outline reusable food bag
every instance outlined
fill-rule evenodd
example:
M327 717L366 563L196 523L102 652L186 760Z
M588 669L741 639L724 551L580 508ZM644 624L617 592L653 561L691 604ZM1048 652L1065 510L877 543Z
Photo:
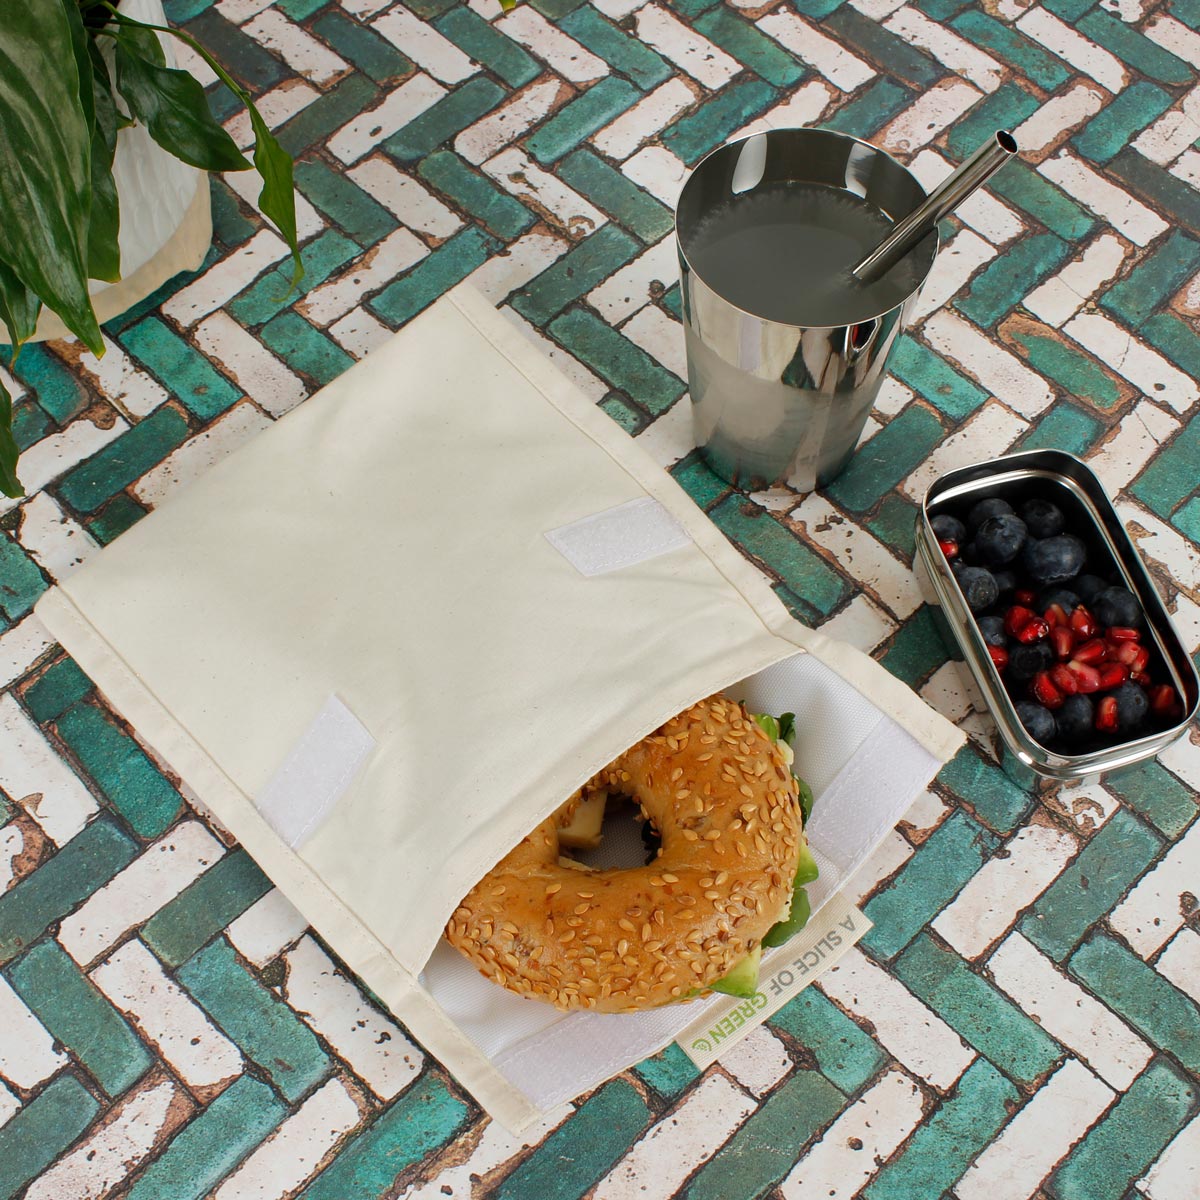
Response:
M767 712L797 712L796 766L818 793L811 837L823 874L812 895L817 904L863 860L957 747L962 735L868 657L793 621L765 581L658 465L479 296L460 287L311 399L176 495L43 598L37 612L112 702L234 834L351 969L494 1116L514 1130L662 1047L701 1012L700 1002L631 1015L565 1014L494 986L439 940L446 919L476 880L599 768L693 701L725 688Z

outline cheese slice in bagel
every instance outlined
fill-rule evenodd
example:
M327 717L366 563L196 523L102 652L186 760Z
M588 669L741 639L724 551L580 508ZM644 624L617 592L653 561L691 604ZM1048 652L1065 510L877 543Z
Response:
M487 977L518 994L569 1009L627 1013L692 998L714 988L749 995L757 981L757 957L767 936L798 925L797 876L813 877L804 836L801 788L791 770L790 751L778 722L766 728L737 703L719 694L693 705L613 761L532 832L465 895L446 926L446 938ZM630 796L662 840L653 860L640 867L598 869L561 857L564 830L579 837L575 816L600 794Z

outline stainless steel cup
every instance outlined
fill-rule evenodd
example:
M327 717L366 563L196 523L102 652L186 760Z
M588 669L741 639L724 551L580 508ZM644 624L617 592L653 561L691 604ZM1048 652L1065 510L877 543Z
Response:
M922 202L926 194L908 170L884 152L850 135L819 129L782 129L754 134L719 147L700 161L683 187L675 213L689 379L697 445L713 470L732 484L750 491L782 483L804 492L833 480L849 461L884 378L889 354L906 324L938 249L936 232L912 251L919 267L913 292L885 312L865 311L855 324L808 328L772 321L730 303L700 276L689 261L689 245L702 220L716 208L760 186L784 181L827 185L860 196L895 221Z

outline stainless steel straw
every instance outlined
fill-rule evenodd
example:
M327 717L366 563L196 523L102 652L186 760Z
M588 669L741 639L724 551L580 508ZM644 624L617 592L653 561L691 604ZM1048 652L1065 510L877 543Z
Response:
M995 135L968 158L915 209L895 224L883 241L866 255L850 271L858 282L866 284L878 279L932 230L942 218L951 212L1017 153L1017 144L1011 133L998 130Z

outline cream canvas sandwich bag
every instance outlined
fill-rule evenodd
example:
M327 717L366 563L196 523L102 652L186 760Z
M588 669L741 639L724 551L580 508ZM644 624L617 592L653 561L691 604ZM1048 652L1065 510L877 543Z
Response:
M760 710L797 712L796 766L818 794L810 835L823 875L811 893L816 908L877 844L961 741L961 734L868 657L793 621L764 580L657 464L475 293L460 287L303 405L179 493L42 599L37 612L112 702L232 832L345 962L491 1113L515 1130L660 1048L700 1014L703 1002L630 1015L565 1014L492 985L439 939L447 918L475 881L601 766L697 699L726 688Z

